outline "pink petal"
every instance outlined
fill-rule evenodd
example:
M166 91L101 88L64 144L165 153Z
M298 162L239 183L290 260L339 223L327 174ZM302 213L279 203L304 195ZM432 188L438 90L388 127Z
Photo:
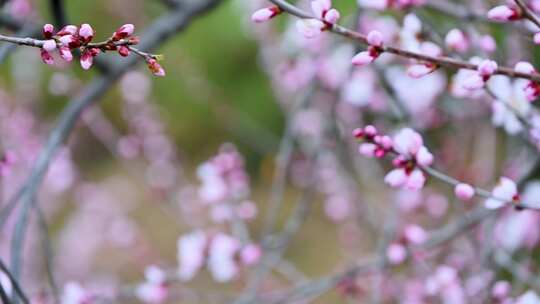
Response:
M383 38L382 34L378 31L374 30L375 31L370 31L367 36L367 41L370 45L378 47L381 47L383 43Z
M426 179L424 174L421 170L417 169L415 169L409 176L406 182L405 188L410 189L408 190L416 191L422 189L425 183Z
M505 5L501 5L493 8L489 10L487 14L488 18L494 20L504 22L508 21L515 17L517 13L514 10L509 7Z
M430 166L433 162L434 158L432 153L430 153L428 149L424 146L422 146L418 151L416 155L416 160L419 165L424 166Z
M331 24L336 24L337 22L340 18L340 13L335 9L331 9L325 14L324 19L327 22Z
M274 12L270 9L272 8L264 8L258 10L252 14L251 19L253 22L260 23L270 20L274 15Z
M52 39L48 40L46 40L43 45L43 49L48 52L51 52L55 50L57 46L56 43L56 41Z
M351 61L353 65L358 66L364 66L371 63L374 59L375 58L371 56L369 52L365 51L363 51L354 56Z
M407 183L408 177L404 169L394 169L387 174L384 179L384 182L394 188L400 187Z
M407 71L407 75L414 79L420 78L433 72L435 69L424 64L416 64L408 67Z
M474 188L471 185L463 183L460 183L455 186L454 192L457 198L458 198L463 201L467 201L471 199L474 196L475 192Z

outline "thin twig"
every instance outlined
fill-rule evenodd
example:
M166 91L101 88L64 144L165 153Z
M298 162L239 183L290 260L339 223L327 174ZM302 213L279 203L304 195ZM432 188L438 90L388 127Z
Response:
M6 274L15 292L25 304L28 304L29 302L28 298L20 285L11 272L0 258L0 270Z

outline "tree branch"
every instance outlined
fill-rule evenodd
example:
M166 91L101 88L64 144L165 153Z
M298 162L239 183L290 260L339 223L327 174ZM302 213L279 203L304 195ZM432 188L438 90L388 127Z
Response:
M444 56L436 57L414 52L397 47L391 46L381 46L380 51L396 55L400 57L418 60L418 61L454 69L460 69L477 70L478 66L475 64L460 60ZM335 24L329 27L329 31L363 44L367 45L367 37L363 34L346 28L337 24ZM268 0L286 12L303 19L317 19L308 13L283 0ZM536 82L540 82L540 74L529 74L515 71L513 68L501 66L497 68L494 74L504 75L512 77L528 79Z

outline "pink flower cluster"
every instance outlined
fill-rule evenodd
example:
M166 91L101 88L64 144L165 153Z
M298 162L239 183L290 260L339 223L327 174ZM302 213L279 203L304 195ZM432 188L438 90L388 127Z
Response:
M393 187L409 189L410 190L419 190L424 186L426 179L424 172L422 172L421 167L430 166L433 162L433 156L429 150L424 146L422 136L410 128L405 128L401 130L392 138L383 134L379 134L376 128L372 126L367 126L362 129L357 129L353 132L355 137L367 141L359 145L359 151L363 156L381 158L389 153L397 154L393 161L394 169L389 172L385 178L385 182Z
M120 56L125 57L129 56L132 50L129 46L139 44L139 38L133 35L135 28L133 24L125 24L118 28L107 41L100 43L92 43L95 32L91 26L85 23L78 27L74 25L66 25L56 33L53 24L44 24L42 33L45 39L41 48L41 57L44 63L51 65L55 63L52 54L56 49L64 61L71 62L73 59L73 50L77 49L81 51L80 63L82 68L86 70L90 69L93 64L93 59L101 53L109 51L117 51ZM138 53L144 57L150 71L157 76L165 76L165 71L157 61L156 57L148 54Z
M374 61L378 57L379 57L382 52L383 40L382 34L375 30L368 33L367 37L367 41L369 45L367 51L360 52L352 58L352 64L356 66L363 66L368 64Z
M389 262L395 265L403 263L406 259L408 255L406 246L411 245L420 245L427 241L428 237L428 233L421 227L417 225L413 224L409 224L403 228L400 236L388 246L386 252L386 256Z
M527 81L525 87L523 88L526 96L529 101L534 101L539 95L540 97L540 84L536 82L532 81ZM514 67L514 69L518 72L524 73L527 74L538 75L538 73L531 63L524 61L519 61Z
M249 179L244 167L244 162L242 157L232 145L223 145L218 154L198 167L197 175L202 184L199 187L199 196L203 203L208 204L211 209L210 214L213 221L220 223L237 219L244 220L251 220L255 218L257 214L257 208L255 204L247 199L250 191L249 183Z
M167 275L164 270L154 265L151 265L145 269L145 277L146 281L138 286L135 292L138 299L144 303L154 304L163 303L167 299L169 291L167 281Z
M335 24L336 24L340 17L340 13L336 9L332 8L332 4L331 0L312 0L311 3L311 7L315 18L298 20L296 24L298 31L305 37L309 39L317 37L320 33L331 28Z
M239 240L225 233L208 234L200 230L196 230L179 238L178 243L179 278L184 281L189 281L198 273L205 264L215 280L218 282L226 282L234 279L240 271L241 266L250 266L258 263L261 254L261 250L259 246L254 244L247 244L243 245Z

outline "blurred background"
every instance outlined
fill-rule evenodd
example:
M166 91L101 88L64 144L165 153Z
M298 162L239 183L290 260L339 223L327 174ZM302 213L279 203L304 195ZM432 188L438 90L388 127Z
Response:
M427 146L437 155L437 167L453 176L491 189L495 178L504 174L515 179L524 168L532 168L538 142L522 146L524 137L493 127L491 95L456 92L457 73L441 69L417 81L406 76L404 62L395 58L381 58L382 65L353 70L350 59L358 48L344 39L329 34L309 42L298 35L291 17L276 18L272 25L254 25L249 17L265 1L229 0L199 17L154 52L164 55L165 78L153 77L143 62L126 74L95 105L87 109L53 162L37 197L48 227L47 235L38 213L32 214L24 250L23 282L33 297L50 295L49 281L51 271L60 290L67 282L76 282L99 295L131 295L115 300L130 303L135 301L134 290L148 278L144 273L151 264L175 277L179 258L178 239L200 228L213 237L220 232L235 233L238 227L224 219L226 211L216 210L200 197L215 195L216 187L209 170L219 157L231 157L239 194L231 199L258 215L245 216L249 242L260 246L268 206L278 198L283 208L277 214L277 225L280 228L308 200L309 216L299 214L305 220L284 253L284 260L272 270L273 277L261 284L263 291L279 290L305 281L334 273L375 254L385 256L385 232L392 230L387 242L406 244L403 228L418 224L429 233L444 226L480 204L455 202L451 187L431 179L423 192L391 191L382 181L390 164L359 157L351 129L371 122L388 134L406 125L420 130ZM72 99L101 74L96 67L84 72L76 61L68 65L56 56L54 67L43 64L36 48L17 48L6 59L4 44L0 44L0 207L9 200L26 177L57 119ZM489 283L498 278L514 280L513 271L500 265L491 269L496 246L486 246L481 241L499 234L501 245L530 267L527 256L537 254L539 235L530 232L540 225L540 217L534 212L513 213L506 209L496 221L486 221L470 234L431 252L424 260L361 278L347 290L349 281L319 299L317 303L351 302L379 292L392 304L404 293L421 284L439 265L451 265L460 271L464 290L470 278L473 283L470 298L488 299ZM364 32L379 28L393 44L417 44L429 39L444 46L444 36L454 26L470 34L470 49L462 53L446 50L452 56L468 58L479 51L478 37L491 34L499 46L489 56L510 67L518 58L535 62L538 52L531 51L530 37L515 35L516 28L488 23L480 17L478 27L471 28L459 18L443 15L437 5L411 9L375 11L345 0L334 0L334 6L344 13L341 23ZM64 1L68 24L88 23L95 29L97 42L110 36L122 24L133 23L138 34L172 8L163 4L168 1L149 0ZM235 280L226 283L215 283L214 273L205 268L188 283L171 282L171 303L228 303L244 289L252 267L240 268ZM12 16L24 27L53 23L49 1L11 0L2 9L0 33L12 35L4 17ZM9 262L11 241L20 210L16 209L0 232L0 258ZM408 36L404 24L409 13L415 12L423 30ZM474 1L474 10L487 11L489 1ZM469 8L469 1L433 1L433 3L459 4L461 8ZM394 100L402 103L405 115L398 116ZM99 55L121 63L124 60L116 54ZM513 234L515 245L504 244L504 236ZM513 94L508 102L519 103ZM290 160L280 169L284 157ZM520 291L526 284L515 284ZM297 3L308 7L306 0Z

